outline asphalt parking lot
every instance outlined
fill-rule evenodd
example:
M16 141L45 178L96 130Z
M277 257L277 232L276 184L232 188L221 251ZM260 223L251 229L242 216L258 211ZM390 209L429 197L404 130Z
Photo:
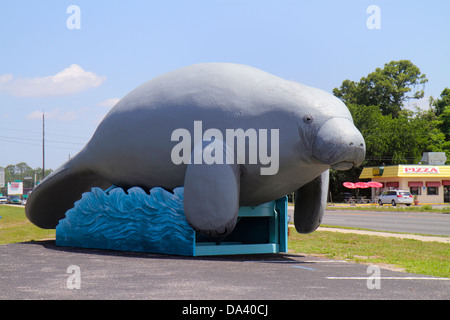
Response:
M384 299L445 300L450 299L450 279L438 278L401 272L342 261L338 261L303 255L291 254L239 255L234 256L188 257L91 249L56 247L54 240L0 245L0 299L68 299L96 299L107 300L111 299L190 300L284 300Z

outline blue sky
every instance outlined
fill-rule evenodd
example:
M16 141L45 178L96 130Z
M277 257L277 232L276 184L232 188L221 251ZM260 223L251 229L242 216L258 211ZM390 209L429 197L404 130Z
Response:
M114 103L140 84L158 75L187 65L204 62L233 62L251 65L287 79L323 89L330 92L346 79L357 80L392 60L409 59L429 78L424 95L437 97L445 87L450 87L450 19L450 1L380 1L348 0L344 1L276 0L193 0L173 1L169 0L85 1L32 1L18 0L1 2L0 10L0 167L24 161L34 168L42 166L42 109L46 115L46 168L55 169L80 150L89 140L98 124ZM369 29L365 23L372 14L365 12L370 5L377 5L380 10L380 29ZM71 4L80 8L80 29L69 29L66 23L72 14L66 11ZM427 105L422 100L417 105Z

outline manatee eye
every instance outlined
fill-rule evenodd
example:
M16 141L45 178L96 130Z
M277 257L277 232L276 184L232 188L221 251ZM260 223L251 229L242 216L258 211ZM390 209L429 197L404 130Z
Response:
M310 115L306 115L308 116L304 116L303 121L307 123L312 123L313 119L314 118Z

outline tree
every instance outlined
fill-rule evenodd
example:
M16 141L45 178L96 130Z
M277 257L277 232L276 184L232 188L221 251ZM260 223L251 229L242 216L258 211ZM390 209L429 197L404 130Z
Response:
M356 127L361 131L366 143L366 158L362 165L358 168L342 172L331 170L330 179L330 190L336 200L343 192L350 191L341 185L346 181L357 181L363 167L415 163L419 162L423 153L429 151L433 152L444 151L448 154L450 149L450 92L447 88L442 93L440 99L432 100L433 110L420 110L412 111L404 108L404 103L409 99L418 99L424 96L423 88L427 80L424 74L408 60L399 60L385 64L383 69L378 68L366 77L362 77L359 82L344 80L339 88L334 88L333 93L347 105L352 115ZM417 86L423 86L418 90Z
M445 141L442 147L442 151L446 152L447 158L450 162L450 88L445 88L440 95L440 99L434 99L431 97L430 105L432 106L434 114L437 118L437 127L442 133L445 137Z
M439 116L443 113L445 108L450 105L450 90L449 88L445 88L442 92L440 96L440 99L431 99L431 104L434 108L435 113L438 117Z
M334 199L344 192L348 191L341 184L346 181L357 181L363 167L414 163L418 163L421 159L423 152L430 152L449 151L450 143L446 141L445 136L438 127L440 117L448 116L450 120L450 107L446 108L444 112L441 116L437 117L432 110L425 111L419 110L415 112L408 110L402 110L397 119L389 115L383 115L377 106L351 105L350 103L349 108L352 114L355 125L361 132L365 140L366 146L366 158L360 167L345 171L331 171L330 180L330 190L334 195ZM366 197L371 195L363 193L366 191L360 190Z
M352 114L355 126L359 129L365 140L366 146L366 159L363 166L377 165L379 163L378 159L385 159L386 155L389 151L389 143L385 136L386 136L386 131L389 126L388 123L392 118L383 116L380 110L377 106L352 105L348 105L349 109Z
M428 81L425 75L421 73L418 67L408 60L402 60L398 61L392 61L385 64L383 69L378 68L366 77L362 77L358 83L350 80L344 80L340 88L333 88L334 95L342 100L346 103L358 105L373 106L378 106L383 115L390 115L394 118L398 118L399 114L403 107L405 101L409 99L419 99L424 97L424 84ZM415 90L419 85L423 86L421 90ZM413 91L412 96L407 93Z
M435 99L431 98L431 106L433 107L434 113L438 118L439 122L438 126L443 133L446 137L446 141L450 140L450 88L445 88L440 95L440 99Z
M447 105L443 110L441 114L440 114L438 118L440 122L439 125L439 127L444 135L446 136L446 141L449 142L450 138L450 105Z
M36 178L36 183L42 180L42 169L40 168L33 169L28 165L24 162L13 165L9 165L5 167L5 182L22 181L24 184L24 188L34 188L35 176ZM48 169L44 171L46 176L50 174L54 170ZM6 193L6 187L1 189L0 193Z
M355 125L361 132L366 142L366 161L363 165L368 166L375 165L409 163L419 161L424 151L441 151L444 147L445 138L438 128L440 122L433 113L420 111L414 112L403 108L405 101L412 98L418 99L424 96L423 90L416 90L416 86L423 85L428 81L418 68L408 60L386 62L383 69L378 68L366 77L362 77L359 82L344 80L340 88L334 88L333 93L347 104L354 120ZM436 105L441 105L441 101L449 97L443 92L440 100L435 101Z

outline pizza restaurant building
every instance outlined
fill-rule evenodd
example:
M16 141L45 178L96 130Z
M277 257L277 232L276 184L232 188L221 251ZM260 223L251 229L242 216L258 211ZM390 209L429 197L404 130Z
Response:
M417 200L422 204L428 203L432 204L441 203L450 203L450 165L395 165L393 166L371 167L367 167L363 169L359 178L379 182L383 184L382 188L376 189L372 188L372 200L382 192L390 189L409 190L411 194L416 196Z

